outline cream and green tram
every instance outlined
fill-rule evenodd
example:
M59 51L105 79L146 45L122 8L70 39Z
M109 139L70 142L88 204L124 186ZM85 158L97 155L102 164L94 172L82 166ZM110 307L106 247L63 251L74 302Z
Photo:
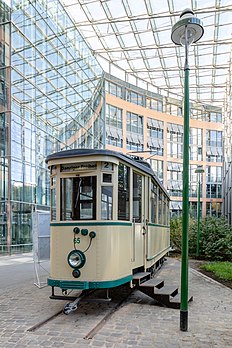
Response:
M148 164L143 161L138 161L124 154L108 150L76 149L54 153L48 156L46 160L50 169L51 191L51 269L48 284L53 288L85 290L103 288L112 288L131 281L135 272L151 271L159 264L169 250L170 244L169 215L169 196Z

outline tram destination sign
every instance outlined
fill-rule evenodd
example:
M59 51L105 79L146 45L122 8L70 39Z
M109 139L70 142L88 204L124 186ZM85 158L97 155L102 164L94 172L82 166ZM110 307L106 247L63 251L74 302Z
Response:
M65 164L61 164L60 171L63 172L71 172L83 170L93 170L97 169L97 163L95 162L83 162L81 163Z

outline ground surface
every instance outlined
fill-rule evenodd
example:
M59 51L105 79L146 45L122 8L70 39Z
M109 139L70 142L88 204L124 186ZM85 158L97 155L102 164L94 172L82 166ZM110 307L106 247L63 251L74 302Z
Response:
M225 286L206 277L190 266L189 273L189 292L193 297L193 301L189 303L189 308L188 332L180 332L180 315L179 310L157 306L151 298L136 290L131 294L122 307L115 311L111 317L106 317L114 304L114 298L111 291L112 302L98 302L82 303L77 310L69 315L59 314L49 321L44 321L62 310L67 301L54 301L49 298L51 291L50 287L38 288L33 281L33 262L26 255L14 257L4 257L0 259L0 348L71 348L75 347L82 348L92 347L113 348L231 348L232 336L231 326L232 312L232 290ZM172 287L179 287L181 263L175 258L168 258L156 276L157 280L164 280L165 284ZM92 339L86 338L103 318L104 325L96 330ZM111 290L121 299L122 293L119 287ZM37 324L37 330L30 330ZM43 321L44 325L38 326Z

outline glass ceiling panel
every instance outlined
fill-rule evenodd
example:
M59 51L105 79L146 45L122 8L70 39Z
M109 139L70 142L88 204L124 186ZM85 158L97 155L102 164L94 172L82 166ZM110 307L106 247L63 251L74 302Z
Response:
M134 75L132 79L136 84L140 79L144 79L156 88L163 88L164 95L170 92L183 95L183 84L184 48L175 46L171 39L172 26L177 22L182 11L186 8L192 7L197 17L203 21L204 27L204 35L189 51L191 101L223 106L225 95L225 91L228 80L232 38L232 23L231 19L232 7L231 0L155 0L63 0L67 11L74 20L78 29L88 44L93 50L100 63L104 62L102 67L109 72L117 71L117 66ZM129 76L120 70L122 76Z
M167 0L158 0L154 1L150 0L150 5L152 9L153 13L164 13L169 11L168 4Z

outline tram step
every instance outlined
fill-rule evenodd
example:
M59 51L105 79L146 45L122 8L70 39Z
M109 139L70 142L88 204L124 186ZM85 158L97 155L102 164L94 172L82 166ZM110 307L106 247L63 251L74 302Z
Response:
M180 308L180 303L177 296L178 294L178 288L173 286L164 285L164 281L160 281L153 279L151 279L151 280L144 283L139 286L139 290L146 294L155 300L160 304L170 308ZM173 299L178 299L176 301ZM171 301L172 298L173 300Z
M162 288L158 289L154 289L154 294L162 296L171 296L173 297L177 295L178 293L178 288L173 286L164 285Z
M140 285L141 287L156 288L160 289L161 288L164 286L164 280L158 280L154 278L151 279L145 282Z
M179 292L177 295L171 298L170 299L170 307L173 308L179 309L180 307L181 297ZM189 302L193 300L193 296L189 295L188 303Z
M151 273L149 272L139 272L133 275L133 283L138 286L139 286L143 283L147 281L151 278Z

